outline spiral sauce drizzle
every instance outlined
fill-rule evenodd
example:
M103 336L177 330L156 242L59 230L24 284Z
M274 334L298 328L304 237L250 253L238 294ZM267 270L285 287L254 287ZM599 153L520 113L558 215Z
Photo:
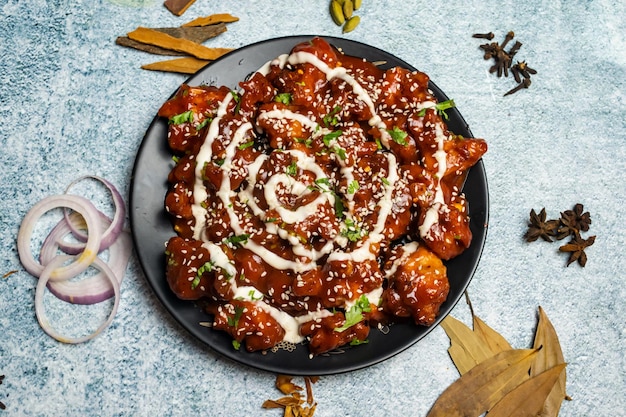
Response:
M245 99L248 89L223 95L212 111L212 118L196 152L191 152L188 163L195 164L193 181L174 184L165 203L176 224L186 222L192 236L179 233L184 240L168 242L168 279L173 290L183 299L209 298L215 303L211 310L216 316L216 327L225 330L251 350L271 347L282 340L296 344L308 338L315 354L354 340L363 340L368 324L388 321L389 316L412 317L419 325L432 322L449 289L441 258L417 242L400 243L400 239L444 242L441 247L448 249L451 224L467 246L471 240L464 197L458 190L459 179L487 148L470 151L471 159L455 148L452 164L448 164L450 144L456 140L433 109L437 102L426 86L410 85L422 94L421 100L411 99L402 109L382 103L393 91L385 77L428 80L424 74L405 71L385 73L366 63L340 55L333 59L334 52L322 39L317 39L265 64L249 80L265 87L267 77L275 80L269 96L275 97L282 79L275 74L314 74L319 78L305 88L323 90L321 85L332 84L331 90L344 98L343 103L310 90L306 100L310 107L263 102L255 111L243 111L239 117L230 117L234 101ZM405 128L420 125L408 132L414 156L407 157L393 138L394 122ZM347 319L345 313L358 305L364 319L343 331L336 330ZM206 167L219 161L219 187L206 179ZM245 161L238 159L239 152L252 145L261 150ZM207 259L200 260L205 253L210 259L212 273L197 273ZM190 215L184 216L179 206L191 196ZM264 330L275 323L282 329L272 336ZM278 290L267 276L286 282ZM220 222L225 234L207 230ZM363 124L350 118L351 112L359 112ZM329 124L323 114L336 116L336 123ZM171 143L177 130L171 127L168 137ZM190 289L184 286L193 280L201 283ZM275 146L261 143L266 134ZM257 319L259 312L265 312L269 317ZM243 317L248 328L236 322ZM345 67L335 60L347 60ZM419 128L428 132L419 137ZM325 108L324 113L311 110Z

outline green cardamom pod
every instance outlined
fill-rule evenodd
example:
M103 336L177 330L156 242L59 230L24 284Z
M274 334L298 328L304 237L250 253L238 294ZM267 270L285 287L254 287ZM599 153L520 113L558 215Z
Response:
M349 19L353 16L354 6L352 0L345 0L342 7L344 18Z
M347 33L352 31L359 25L360 21L360 17L358 16L354 16L349 19L348 19L343 27L343 33Z
M332 0L330 3L330 13L333 20L338 26L341 26L345 21L345 16L344 16L341 4L336 0Z

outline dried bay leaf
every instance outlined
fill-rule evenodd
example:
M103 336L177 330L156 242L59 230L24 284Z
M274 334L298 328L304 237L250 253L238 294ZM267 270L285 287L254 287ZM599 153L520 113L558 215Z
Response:
M529 370L537 351L533 349L514 349L501 352L481 362L448 387L435 402L427 417L457 417L478 416L489 410L508 393L523 382L529 379Z
M450 339L451 345L448 351L461 376L481 362L493 356L495 352L492 351L489 346L484 343L482 338L463 323L451 316L447 316L440 324Z
M535 358L531 367L531 376L539 375L545 371L565 362L557 334L552 324L543 309L539 306L539 319L534 340L533 347L539 350ZM557 381L545 402L545 406L539 415L541 417L557 417L563 400L567 397L566 392L566 371L564 368L559 376Z
M564 371L566 364L562 363L540 373L525 381L502 398L494 407L489 410L488 417L534 417L540 415L548 397L557 382L559 377Z
M495 354L503 351L513 349L509 343L501 334L497 332L489 326L477 316L472 315L474 332L477 333L487 346L489 346L490 350Z

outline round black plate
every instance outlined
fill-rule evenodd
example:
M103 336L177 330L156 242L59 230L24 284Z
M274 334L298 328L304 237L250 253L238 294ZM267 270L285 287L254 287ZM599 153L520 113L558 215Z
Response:
M173 166L172 156L167 146L167 120L155 117L144 138L136 158L130 192L130 218L136 251L147 280L164 306L181 325L200 340L219 353L240 363L271 372L295 375L324 375L355 370L383 361L406 349L427 335L436 325L424 327L408 323L394 324L385 335L377 329L371 329L368 344L347 348L339 352L310 358L307 345L302 345L292 352L281 350L275 353L249 353L242 349L238 351L233 348L231 338L225 333L203 327L198 323L211 321L211 317L202 311L195 303L178 299L170 290L165 277L164 243L175 234L164 209L164 200L168 185L167 176ZM473 240L470 248L460 256L447 263L450 286L449 297L442 307L437 324L445 317L459 300L473 276L481 254L486 235L488 212L488 194L485 170L481 159L470 171L465 184L464 191L469 202ZM225 85L234 89L238 88L238 83L267 62L280 54L287 53L298 43L310 40L314 36L295 36L267 40L238 49L205 67L186 81L189 85ZM397 66L415 70L411 65L379 49L360 43L340 38L324 37L327 41L347 54L364 58L370 61L385 61L383 68ZM472 137L468 126L457 109L447 110L449 128L456 134ZM449 99L432 81L430 87L440 101Z

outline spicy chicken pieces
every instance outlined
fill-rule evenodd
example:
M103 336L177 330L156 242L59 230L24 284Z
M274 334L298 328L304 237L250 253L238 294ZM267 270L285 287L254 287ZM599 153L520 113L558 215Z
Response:
M467 202L461 190L467 172L488 149L484 140L457 136L447 129L445 109L429 90L427 74L398 68L384 70L359 58L345 56L319 37L295 46L289 55L276 59L241 83L239 92L211 86L191 87L184 84L176 95L162 106L158 114L169 120L168 142L178 161L168 177L170 187L164 202L177 234L167 243L167 279L171 289L183 300L205 299L214 318L213 328L230 333L235 345L251 350L267 350L284 341L292 343L308 341L311 354L323 353L348 343L360 343L368 338L370 325L408 318L420 326L433 324L450 289L443 261L459 255L470 245L472 237Z

